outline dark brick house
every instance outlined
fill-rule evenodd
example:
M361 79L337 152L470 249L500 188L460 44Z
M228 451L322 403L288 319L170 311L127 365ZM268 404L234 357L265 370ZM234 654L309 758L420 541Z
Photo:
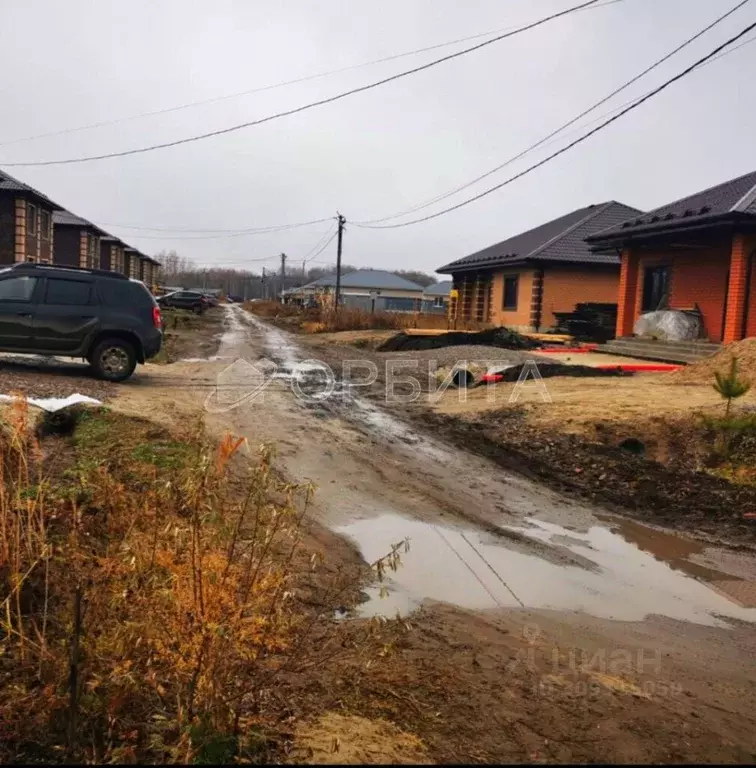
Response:
M616 337L632 336L635 322L640 314L658 309L693 310L701 317L701 336L715 342L727 343L756 335L756 177L755 171L676 201L593 234L587 239L594 249L619 254L621 260Z
M100 267L101 251L101 238L107 234L87 220L66 210L61 210L53 213L54 237L53 261L57 264L89 268L96 268Z
M51 262L53 258L53 213L63 209L44 195L28 185L10 176L4 171L0 171L0 264L10 264L23 261L42 262Z
M100 260L99 267L102 269L126 274L125 261L125 251L128 246L116 237L109 235L105 235L100 238Z

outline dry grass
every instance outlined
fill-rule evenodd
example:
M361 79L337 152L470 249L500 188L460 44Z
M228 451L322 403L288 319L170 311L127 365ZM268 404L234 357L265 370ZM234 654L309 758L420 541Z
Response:
M305 310L295 305L284 305L277 302L267 302L257 301L244 304L245 309L263 318L282 321L287 325L309 333L374 330L403 330L409 328L434 329L449 329L449 322L447 316L443 314L424 313L418 312L406 313L377 311L372 313L361 309L342 306L337 310L327 304ZM457 330L480 330L490 327L490 324L459 321Z
M339 651L328 606L343 598L344 591L355 586L355 575L341 574L318 588L317 611L307 611L301 598L319 558L303 548L302 530L313 488L282 483L271 471L269 450L263 449L238 480L228 469L245 443L228 435L217 445L209 445L198 432L192 441L179 440L149 421L131 419L103 410L81 412L71 441L55 436L57 461L50 463L50 446L40 447L23 400L8 412L0 439L0 684L0 761L176 763L268 760L268 733L282 713L273 696L281 675L327 662ZM399 545L374 565L379 574L397 566Z

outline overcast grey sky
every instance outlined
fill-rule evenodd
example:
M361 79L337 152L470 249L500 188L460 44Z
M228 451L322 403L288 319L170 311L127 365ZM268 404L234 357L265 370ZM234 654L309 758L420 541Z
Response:
M350 220L370 219L400 211L477 176L537 140L628 79L733 5L736 0L626 0L608 7L576 13L425 72L330 105L225 136L147 154L80 165L7 169L71 210L96 222L149 254L170 247L204 265L251 266L276 267L277 254L284 250L295 268L329 225L230 239L186 240L163 233L126 230L116 224L197 229L239 229L322 218L339 210ZM92 130L1 146L4 142L242 91L486 31L525 23L575 4L577 0L292 0L277 3L248 0L65 0L0 0L0 163L61 158L128 149L248 121L384 77L454 50L445 49L223 102ZM429 270L582 205L613 199L647 209L756 168L756 103L753 98L756 42L698 71L568 154L476 204L424 224L384 232L348 227L343 258L351 264ZM606 106L598 114L647 91L756 19L755 0ZM558 144L543 149L451 200L482 190L554 150ZM335 254L335 241L319 260Z

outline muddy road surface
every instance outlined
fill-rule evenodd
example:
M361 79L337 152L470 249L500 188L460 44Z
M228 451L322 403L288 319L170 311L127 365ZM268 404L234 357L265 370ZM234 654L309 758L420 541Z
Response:
M348 618L402 615L416 627L405 651L407 665L390 684L413 703L390 714L402 727L416 730L439 760L748 761L756 758L756 562L750 553L714 548L613 515L557 493L418 429L338 381L329 383L295 338L230 305L218 353L211 360L151 368L122 398L126 409L168 408L179 420L201 401L210 427L246 436L252 446L275 443L279 469L293 481L313 481L317 487L314 513L318 521L359 549L367 563L385 554L394 543L409 539L409 550L382 590L366 584L364 603L349 608ZM450 708L457 697L463 704L420 718L425 686L444 670L462 686L443 695ZM507 715L516 704L520 724L512 732Z

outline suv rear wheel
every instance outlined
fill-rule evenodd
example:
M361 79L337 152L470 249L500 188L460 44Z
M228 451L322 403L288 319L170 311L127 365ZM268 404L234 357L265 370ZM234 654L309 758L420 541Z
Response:
M130 342L118 338L110 338L97 344L90 356L90 362L97 376L108 381L119 382L129 378L135 369L137 362L135 349Z

